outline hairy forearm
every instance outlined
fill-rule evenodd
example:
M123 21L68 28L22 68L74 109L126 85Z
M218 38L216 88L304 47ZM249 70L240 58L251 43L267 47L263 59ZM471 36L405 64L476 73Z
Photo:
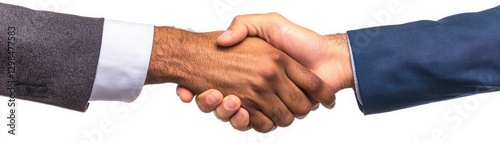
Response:
M147 75L145 84L174 83L182 85L188 85L195 84L195 79L205 79L207 75L204 71L210 69L215 69L219 67L217 64L223 62L221 53L228 54L232 54L227 52L221 52L215 42L217 36L221 34L221 32L196 33L170 27L155 27L152 51Z
M153 44L150 62L146 79L146 84L151 84L167 82L174 79L167 75L159 76L165 69L171 73L175 73L176 69L171 67L166 69L171 63L165 64L167 63L160 63L159 60L164 57L168 54L173 54L168 52L167 48L171 50L174 48L183 46L181 40L183 36L189 32L169 27L155 27L154 31L154 35ZM171 62L176 62L174 61L165 60Z
M197 33L190 32L183 30L170 27L155 27L152 52L149 66L148 70L148 74L146 78L146 84L153 84L171 82L176 82L182 79L180 77L185 77L188 71L193 70L190 64L186 64L184 60L180 60L186 58L187 54L177 51L185 51L186 49L194 44L199 44L203 43L197 37Z

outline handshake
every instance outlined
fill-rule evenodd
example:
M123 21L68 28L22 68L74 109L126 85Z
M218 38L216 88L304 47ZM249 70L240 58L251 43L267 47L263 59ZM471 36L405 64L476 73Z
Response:
M295 118L302 119L312 110L318 109L320 103L329 110L335 106L335 93L342 89L354 87L354 82L349 49L346 34L336 34L323 36L291 22L277 13L236 16L227 31L222 32L195 33L167 27L155 27L153 49L146 79L146 84L173 82L178 84L177 93L183 102L190 102L196 95L196 101L202 112L214 112L221 121L230 121L233 128L243 131L252 128L259 132L268 132L274 130L277 126L282 127L289 126Z
M500 47L500 6L479 12L453 15L437 21L424 20L398 25L393 25L351 30L346 33L323 36L291 22L277 13L237 16L226 32L196 33L168 27L154 27L150 25L133 24L96 18L88 18L33 10L0 3L0 17L4 17L2 38L9 53L0 55L0 61L13 70L5 71L0 80L8 81L0 85L3 89L12 89L18 86L15 91L0 90L0 95L11 95L9 101L20 98L82 111L87 109L88 101L112 100L131 102L137 97L143 84L178 83L177 92L183 102L191 102L196 95L196 102L203 113L213 111L221 121L230 121L233 128L244 131L252 128L260 132L269 132L276 128L289 126L295 118L302 119L312 110L319 108L319 103L330 110L335 104L335 93L346 88L355 88L358 104L364 115L391 111L434 102L500 90Z

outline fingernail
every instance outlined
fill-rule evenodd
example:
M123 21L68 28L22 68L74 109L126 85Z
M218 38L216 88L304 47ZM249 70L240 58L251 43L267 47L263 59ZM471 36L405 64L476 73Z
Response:
M336 103L335 101L329 105L328 108L329 109L333 109Z
M227 38L231 36L232 35L232 31L230 30L228 30L226 31L219 36L218 38Z
M236 106L235 102L236 102L234 98L230 98L227 102L226 101L224 106L227 108L225 109L232 109L236 108Z
M239 113L238 113L235 115L236 119L241 120L244 118L243 114Z
M216 103L217 101L217 99L215 95L211 93L212 94L209 94L206 100L209 105L212 105Z

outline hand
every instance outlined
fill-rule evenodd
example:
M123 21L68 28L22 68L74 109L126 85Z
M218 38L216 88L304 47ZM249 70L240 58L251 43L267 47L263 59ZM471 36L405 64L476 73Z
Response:
M231 46L241 41L248 36L257 36L265 40L272 45L286 53L303 65L316 74L330 86L333 88L335 93L345 88L350 88L354 86L354 83L349 51L345 34L340 34L321 36L314 32L291 22L279 14L275 13L264 14L237 16L233 21L228 30L217 39L217 43L223 46ZM233 128L240 130L245 130L244 125L248 120L248 116L243 109L229 109L222 106L231 102L239 102L234 96L227 96L222 103L222 98L217 98L219 104L207 104L206 99L207 94L202 94L197 97L197 104L205 110L216 109L215 114L219 117L224 116L223 120L230 120ZM177 90L183 102L190 102L194 94L181 86ZM334 107L332 106L325 106L328 108ZM233 118L235 117L245 117L243 118Z
M302 91L316 97L329 97L333 90L314 74L285 54L258 38L248 38L231 48L217 47L215 39L223 32L199 33L193 33L166 27L156 27L152 55L146 83L149 84L169 82L174 82L197 93L214 88L220 89L221 95L234 95L241 99L241 104L250 116L249 125L259 132L269 132L277 126L283 127L291 124L295 117L305 116L311 110L311 103Z

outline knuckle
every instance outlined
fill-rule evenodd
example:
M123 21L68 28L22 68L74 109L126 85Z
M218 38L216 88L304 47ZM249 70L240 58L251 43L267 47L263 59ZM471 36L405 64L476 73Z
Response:
M268 69L261 71L260 74L264 79L269 80L276 80L278 76L278 75L277 71L269 69Z
M323 88L324 85L322 80L317 76L306 68L301 65L296 65L299 70L300 70L302 74L303 72L304 78L309 81L306 81L310 84L308 84L304 87L303 88L310 93L315 93L319 92L324 89Z
M284 17L282 15L276 12L270 12L272 13L268 13L268 15L274 18L279 18Z
M293 101L296 105L298 105L293 112L296 116L297 117L301 117L307 115L310 111L312 107L312 104L302 92L296 91L292 91L290 96Z
M234 17L232 22L235 23L239 23L244 21L245 19L245 15L238 15Z
M322 90L323 89L323 85L322 81L319 77L312 75L310 75L309 80L309 87L311 92L318 92Z
M289 95L292 100L297 102L300 98L299 96L301 96L300 93L294 90L292 91L291 91L290 95Z
M277 52L273 52L269 54L269 58L277 64L281 64L280 65L284 63L285 59L285 55L283 53Z
M233 22L242 21L240 20L244 17L242 15L238 15L233 18Z
M260 75L261 75L265 73L261 72L257 72L259 75L259 76L258 76L254 78L250 79L249 80L248 84L249 82L250 88L251 86L253 90L258 90L255 92L259 92L257 91L264 89L265 86L266 88L268 83L267 79L263 78L260 78Z

